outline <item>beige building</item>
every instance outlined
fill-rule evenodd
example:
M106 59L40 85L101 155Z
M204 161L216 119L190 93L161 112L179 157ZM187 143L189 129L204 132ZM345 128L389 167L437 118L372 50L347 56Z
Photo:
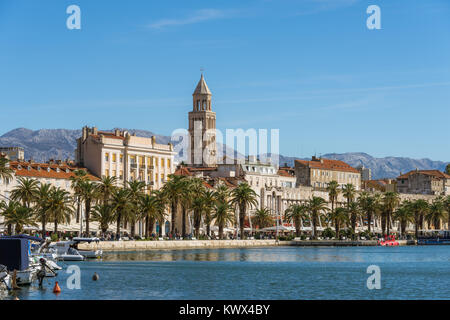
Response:
M450 195L450 175L449 175L438 170L419 170L417 169L404 174L397 177L397 188L398 192L403 193L417 194L438 195Z
M174 154L173 147L170 143L166 145L156 143L155 137L149 138L135 136L126 131L115 130L114 132L99 131L95 128L84 127L82 130L82 137L77 140L77 148L75 152L76 160L77 164L85 167L98 177L107 176L115 176L121 182L137 180L142 181L156 189L159 189L167 179L168 175L174 172Z
M361 190L361 172L342 161L318 158L313 156L311 161L301 160L295 160L295 170L297 186L307 186L319 189L325 189L332 180L337 181L340 186L342 187L347 184L353 184L356 190Z

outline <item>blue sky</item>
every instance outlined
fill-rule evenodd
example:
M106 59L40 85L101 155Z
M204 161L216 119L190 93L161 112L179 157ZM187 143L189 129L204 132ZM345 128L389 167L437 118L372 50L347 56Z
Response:
M150 130L159 134L170 135L173 129L187 127L187 112L191 110L192 93L200 76L200 67L205 68L205 77L213 95L213 108L217 115L218 129L235 128L280 129L280 152L285 155L304 157L333 152L366 152L375 156L404 156L449 161L450 77L450 0L371 0L346 0L154 1L48 0L44 1L0 0L0 135L14 128L80 128L84 125L95 125L101 128L123 127ZM79 5L82 13L82 30L66 29L66 8L73 3ZM368 30L366 26L367 8L371 3L381 7L382 30Z

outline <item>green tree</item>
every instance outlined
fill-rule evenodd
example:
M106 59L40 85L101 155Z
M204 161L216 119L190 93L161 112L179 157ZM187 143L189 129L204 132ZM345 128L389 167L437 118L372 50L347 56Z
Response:
M449 164L447 164L446 168L446 172L449 176L450 174L450 162Z
M308 205L304 204L293 204L289 206L289 208L285 210L285 213L286 219L293 221L296 231L296 236L299 237L301 232L301 229L302 221L309 218L308 213L309 209Z
M15 225L15 233L18 234L22 233L25 225L33 226L37 226L34 219L33 210L29 208L25 207L14 201L10 201L8 205L3 206L2 213L4 217L4 224L9 225Z
M334 221L336 234L336 239L340 239L340 234L341 226L349 223L349 218L347 209L342 207L339 207L332 211L330 215L331 220Z
M76 222L78 223L80 222L81 210L81 201L82 193L81 186L82 182L88 180L87 172L83 169L79 169L74 171L74 175L70 177L71 182L71 186L73 190L75 199L77 205L76 216Z
M129 190L127 189L119 188L112 194L111 205L113 207L114 217L116 224L116 235L119 239L120 235L120 225L129 214L131 207L129 195Z
M171 232L173 235L177 231L175 227L177 212L183 193L183 191L185 184L186 177L184 176L172 174L168 176L169 180L163 187L162 189L171 206Z
M356 232L356 222L358 218L361 214L361 210L359 204L356 202L351 202L349 205L347 210L350 217L350 222L351 228L353 232L353 236L355 236Z
M233 223L234 221L234 216L232 212L232 208L229 203L225 202L217 202L215 206L215 212L213 217L215 220L215 222L219 229L219 239L223 240L223 231L225 226L229 223Z
M146 227L145 232L145 238L149 238L149 234L153 229L154 225L156 221L162 221L164 218L164 207L160 208L165 205L159 201L158 193L160 191L156 191L150 195L146 194L141 198L140 205L140 209L142 213L145 218L145 223Z
M350 207L350 202L351 204L354 200L356 195L356 190L353 184L347 184L343 186L342 192L344 197L346 198L347 202L347 209L351 208Z
M332 206L331 211L334 211L336 202L337 202L338 197L339 193L339 185L337 181L333 180L328 184L327 189L329 197L329 201L330 201Z
M39 187L39 184L37 180L29 178L22 178L22 177L17 180L18 184L11 192L11 200L21 202L24 207L31 208L31 204L37 199Z
M254 213L253 219L252 220L256 226L260 229L268 227L273 225L273 218L268 208L263 208L261 209L257 209Z
M130 211L128 217L128 219L131 225L131 237L135 238L135 230L136 222L141 218L140 211L140 201L144 194L146 186L145 182L135 180L133 181L127 182L128 188L128 193L130 204Z
M383 211L385 215L385 224L388 236L390 233L390 219L394 211L399 204L400 202L400 198L397 192L385 192L383 198Z
M358 200L360 208L361 208L362 212L366 214L368 225L368 230L369 234L371 232L371 228L372 220L376 215L378 211L380 206L379 197L370 194L366 192L363 192L359 198Z
M245 182L240 184L236 188L231 191L231 203L235 206L239 208L239 218L240 236L243 240L245 236L244 233L244 225L245 217L247 212L247 208L254 206L256 207L258 203L257 198L258 196L252 188Z
M86 233L89 237L90 231L90 219L91 209L98 197L97 187L96 183L92 182L88 180L83 180L80 184L81 196L81 200L84 202L85 206L85 211Z
M327 202L322 198L313 196L308 202L308 209L311 216L312 223L313 229L313 238L316 239L317 237L317 224L321 214L328 211Z
M203 197L204 205L204 223L206 226L206 232L207 236L211 236L210 230L211 224L213 217L213 213L216 201L216 192L209 190L207 190L204 195ZM221 201L224 202L228 202L226 201Z
M101 199L103 205L104 205L108 204L110 200L112 195L116 189L117 187L117 177L113 176L103 176L101 180L96 186L99 199Z
M8 180L8 181L12 179L14 175L14 170L12 170L9 166L9 161L8 159L4 157L0 157L0 179L4 180Z
M400 231L403 237L406 233L406 229L408 222L410 222L414 220L413 212L411 207L411 203L408 201L406 201L400 205L395 211L393 215L393 218L400 223Z
M419 228L422 228L423 221L429 210L429 206L428 202L422 199L417 199L419 200L412 201L409 205L412 212L414 224L415 226L415 234L416 240L418 237L418 232Z
M448 196L444 199L444 204L448 219L447 222L447 230L450 230L450 195Z
M109 204L100 204L102 205L97 205L93 208L92 215L92 221L95 221L99 223L102 234L104 237L108 229L110 223L114 221L114 208Z
M440 229L441 227L441 221L447 218L447 214L445 206L443 199L440 197L434 200L431 205L430 205L428 214L426 215L426 219L429 225L433 225L434 229Z
M74 211L73 200L70 193L60 188L53 187L50 193L48 207L48 211L50 218L54 224L54 232L57 233L58 231L58 224L70 223L71 217Z
M36 202L36 204L34 208L35 214L37 218L41 223L41 227L42 237L45 237L46 231L46 225L49 220L49 203L50 197L52 190L51 184L41 183L39 187Z

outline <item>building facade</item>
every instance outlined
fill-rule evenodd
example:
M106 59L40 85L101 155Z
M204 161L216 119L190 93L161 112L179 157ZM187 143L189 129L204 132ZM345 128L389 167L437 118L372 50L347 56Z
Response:
M397 188L398 192L403 193L417 194L432 195L450 195L450 175L449 175L438 170L419 170L417 169L404 174L397 177Z
M0 154L5 156L5 157L11 161L23 161L24 159L24 149L21 147L0 147Z
M174 173L174 154L173 147L170 143L166 145L156 143L155 137L148 138L135 136L126 131L116 130L112 132L99 131L96 127L92 128L84 127L82 130L82 136L77 141L77 147L75 154L77 164L85 167L95 175L99 177L108 176L113 176L123 183L136 180L142 181L156 189L160 189L167 179L169 174Z
M341 188L347 184L353 184L356 190L361 190L361 172L342 161L318 158L313 156L311 161L301 160L295 160L295 164L296 186L307 186L320 189L325 189L332 180L337 181Z

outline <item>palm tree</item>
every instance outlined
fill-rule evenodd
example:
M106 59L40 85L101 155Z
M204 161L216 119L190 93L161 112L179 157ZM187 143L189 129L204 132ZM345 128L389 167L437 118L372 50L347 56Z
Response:
M13 201L9 201L9 203L7 203L4 201L0 201L0 215L4 216L5 217L8 215L15 214L15 212L18 206L20 206L21 205L17 202ZM7 231L10 236L12 233L12 225L4 222L3 223L8 226L7 227L8 230Z
M347 200L347 209L351 208L350 207L350 203L353 202L356 195L356 190L353 184L345 184L342 190L343 194L343 195Z
M117 188L116 183L117 185L117 177L113 176L103 176L101 180L97 185L97 190L99 197L102 201L103 205L106 205L110 200L112 195L116 189Z
M217 199L216 196L216 192L209 190L208 190L204 193L203 197L204 205L204 223L206 226L206 235L210 237L210 228L212 220L214 208ZM224 201L222 202L226 202L228 201Z
M171 232L173 235L176 231L175 226L176 219L177 209L179 205L184 187L186 177L172 174L168 176L169 180L163 187L162 189L165 194L165 196L171 204Z
M448 217L447 230L450 230L450 195L448 196L444 199L444 203L445 209L447 213Z
M140 210L145 218L145 223L146 227L145 234L145 238L149 238L149 232L153 230L153 227L156 221L162 221L164 218L164 207L161 208L162 203L159 200L158 195L154 193L151 195L146 194L142 197L140 201ZM154 191L157 193L160 191Z
M86 171L82 169L78 169L73 172L74 174L75 175L70 177L71 182L71 186L73 190L77 205L76 221L78 224L80 220L81 210L81 196L82 191L81 188L81 184L82 182L87 180L88 178L87 173Z
M406 232L407 223L413 220L413 212L411 207L411 203L409 201L405 201L401 206L397 208L393 215L393 218L398 221L399 221L400 225L400 227L401 235L404 236Z
M192 199L191 209L193 210L194 226L195 232L194 230L195 237L197 237L198 239L202 217L203 213L204 215L206 202L204 197L204 193Z
M50 193L48 203L48 212L51 219L54 223L54 232L57 233L58 231L58 224L70 223L71 217L74 211L73 200L70 193L60 188L55 188L53 187Z
M368 226L368 231L370 234L371 230L371 226L373 217L375 216L378 211L380 203L379 202L379 197L370 195L366 192L363 192L358 200L359 200L359 205L362 211L366 214L367 218Z
M91 209L94 203L98 197L97 189L97 185L94 183L88 180L83 180L80 184L80 188L81 194L80 192L81 200L84 202L85 206L85 211L86 233L89 237L90 231L90 217Z
M440 229L441 225L441 220L443 220L447 218L447 214L445 206L442 198L440 197L434 200L431 205L430 205L428 214L426 215L426 219L429 225L433 224L434 229Z
M301 230L302 220L307 219L309 218L308 214L309 208L307 205L303 204L292 204L289 208L285 210L285 215L287 219L293 221L295 226L296 232L296 236L299 237L300 235Z
M39 188L37 197L36 202L36 206L34 207L35 213L38 219L42 225L41 231L42 233L42 237L45 237L46 233L46 224L49 219L49 211L48 213L49 206L49 202L50 196L52 192L52 186L49 184L41 183Z
M261 209L257 209L254 213L253 219L252 219L255 224L259 229L271 226L273 225L273 218L270 213L270 210L267 208L263 208Z
M353 233L353 237L355 236L356 232L356 222L361 213L360 207L358 203L356 202L351 202L347 210L350 217L350 222Z
M135 229L136 223L140 218L140 211L139 213L140 206L139 206L141 199L144 195L145 190L146 186L145 182L136 180L134 181L127 182L128 186L128 194L131 206L130 209L131 209L129 217L129 220L131 224L131 237L135 238Z
M247 208L251 206L255 206L256 207L258 203L257 199L258 195L256 193L246 182L239 184L236 188L231 191L231 203L235 206L239 208L239 219L240 235L242 240L244 237L244 224Z
M398 194L399 193L391 192L387 192L384 194L383 201L383 205L385 217L385 224L388 236L390 233L390 218L392 215L395 209L399 204L400 202L400 198Z
M348 224L349 220L348 214L348 210L342 207L339 207L330 213L330 217L333 222L334 220L336 235L336 239L340 239L340 230L342 225L344 224Z
M5 180L10 180L13 178L14 172L9 166L9 161L8 159L4 157L0 157L0 179Z
M328 211L327 202L322 198L313 196L308 202L308 210L311 216L313 228L313 238L315 239L317 236L317 223L321 213Z
M215 206L215 213L213 217L215 220L215 222L219 229L219 239L222 240L223 238L223 230L225 226L229 223L233 223L234 221L234 216L232 212L232 208L229 203L225 202L217 202Z
M21 205L16 202L11 201L8 205L3 212L4 218L4 224L11 225L15 225L15 233L18 234L22 233L24 229L23 229L25 225L36 226L38 225L35 222L32 209L25 207Z
M104 236L108 229L110 223L114 221L114 208L109 204L100 204L102 205L97 205L93 208L92 215L92 221L95 221L99 222L101 231L102 231L102 235Z
M11 200L21 202L24 207L30 208L32 203L35 201L38 195L39 184L37 180L28 178L22 178L22 177L17 180L18 184L11 192Z
M130 211L131 207L129 200L129 190L121 188L112 193L111 206L113 207L114 217L117 223L116 228L116 235L118 239L120 236L120 224L126 217Z
M413 219L415 226L415 232L416 240L418 237L418 231L422 226L423 220L424 218L427 214L429 210L429 206L428 202L422 199L419 199L412 202L411 201L410 207L413 215Z
M337 181L333 180L328 184L327 189L329 197L329 201L331 202L331 207L332 205L331 211L334 211L335 205L335 204L337 201L338 196L339 192L339 185Z

